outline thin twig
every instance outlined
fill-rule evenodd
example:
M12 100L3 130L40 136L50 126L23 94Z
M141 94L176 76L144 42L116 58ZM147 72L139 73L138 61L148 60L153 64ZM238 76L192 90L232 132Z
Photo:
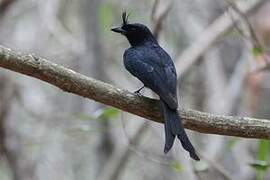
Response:
M199 58L204 52L208 50L208 48L214 44L221 35L230 30L233 25L233 20L232 22L230 16L229 18L226 12L219 17L201 34L200 35L198 39L186 49L184 51L180 56L176 58L176 66L178 77L183 75ZM266 2L266 0L256 0L258 1L253 1L248 4L244 7L239 7L243 13L247 15L248 16L251 11ZM240 17L239 17L234 20L239 20Z
M158 38L160 34L161 28L162 30L162 25L163 21L166 17L170 10L172 6L172 0L168 1L167 0L165 4L164 1L162 1L156 0L154 4L152 12L153 30L153 34L158 40Z
M216 170L227 180L233 180L232 176L222 165L215 161L209 158L208 155L207 155L200 153L199 152L200 158L201 156L203 160L204 160L212 166L210 167L212 167Z
M254 48L258 48L262 49L263 47L259 41L255 32L252 25L249 20L245 13L243 13L243 11L234 3L230 0L225 0L230 7L238 14L247 27L248 30L250 35L251 41L252 43Z

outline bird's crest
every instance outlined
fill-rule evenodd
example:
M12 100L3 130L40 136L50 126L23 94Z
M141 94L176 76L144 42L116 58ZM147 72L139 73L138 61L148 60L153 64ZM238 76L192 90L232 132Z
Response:
M124 25L128 24L128 18L130 14L130 13L127 14L125 10L122 14L122 18L123 24Z

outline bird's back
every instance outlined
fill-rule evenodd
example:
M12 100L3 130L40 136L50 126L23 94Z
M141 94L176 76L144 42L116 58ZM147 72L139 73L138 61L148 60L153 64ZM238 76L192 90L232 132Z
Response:
M168 54L158 45L154 43L148 43L150 44L145 44L141 46L133 47L126 50L124 54L124 64L126 69L144 83L145 86L150 88L162 98L172 109L176 109L178 105L177 103L176 86L176 75L175 68L173 62Z

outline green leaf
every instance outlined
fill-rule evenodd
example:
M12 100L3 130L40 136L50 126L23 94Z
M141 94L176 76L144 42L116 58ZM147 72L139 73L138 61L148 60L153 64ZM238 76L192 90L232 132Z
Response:
M209 165L206 161L202 160L201 160L198 162L194 163L194 168L196 172L200 172L207 171L209 169Z
M109 31L110 27L112 23L112 16L113 18L112 8L110 4L103 4L99 7L98 14L98 19L100 31L101 29L104 32Z
M230 149L235 145L238 140L238 138L230 137L226 143L225 147L227 148L225 149Z
M270 141L268 140L259 140L257 152L257 160L264 161L266 161L269 157L270 145Z
M231 31L226 32L225 31L224 36L228 37L226 36L233 37L238 37L238 38L242 37L242 34L238 31L240 30L234 29Z
M266 172L269 166L269 164L267 162L268 158L269 160L270 145L270 141L268 140L260 140L258 141L257 156L257 161L255 162L250 165L256 169L256 180L263 180Z
M264 49L260 47L253 47L255 48L251 48L253 49L251 50L253 55L256 57L257 57L263 54L264 53Z
M104 120L113 119L117 117L119 113L119 110L115 108L110 107L108 108L104 108L97 111L93 116L86 114L82 113L78 113L74 114L74 117L81 120L102 120L100 119Z
M270 164L265 161L256 161L253 163L248 164L255 169L261 171L267 171L270 166Z
M98 115L98 119L105 119L105 120L109 119L113 119L117 117L119 113L119 110L115 108L109 107L110 108L106 108L102 109L102 110L101 114Z
M170 165L170 168L174 171L178 173L182 171L183 170L181 164L180 163L176 161L172 161Z

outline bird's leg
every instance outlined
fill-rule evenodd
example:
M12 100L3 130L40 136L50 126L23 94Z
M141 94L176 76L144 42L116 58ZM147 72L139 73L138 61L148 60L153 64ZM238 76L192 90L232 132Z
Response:
M144 85L133 93L140 95L141 97L141 93L140 92L145 86Z

